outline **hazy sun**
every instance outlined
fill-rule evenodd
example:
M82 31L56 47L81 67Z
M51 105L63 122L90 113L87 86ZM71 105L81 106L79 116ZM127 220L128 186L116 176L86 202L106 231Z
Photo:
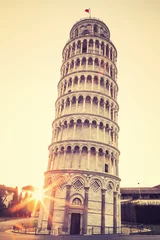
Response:
M44 194L44 190L41 188L37 189L36 188L33 194L33 198L37 200L38 202L38 200L42 200Z

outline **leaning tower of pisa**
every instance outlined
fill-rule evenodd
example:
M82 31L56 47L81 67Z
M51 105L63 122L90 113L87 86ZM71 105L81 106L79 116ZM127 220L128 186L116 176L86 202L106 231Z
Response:
M52 125L52 140L49 149L48 169L45 173L45 182L46 196L44 199L44 203L41 207L39 219L39 228L58 229L63 234L90 234L91 231L98 234L111 233L116 233L121 225L120 206L120 181L118 168L119 164L118 136L119 132L118 119L118 115L119 107L117 101L118 88L117 79L117 51L114 45L110 40L110 32L105 23L95 18L82 19L74 24L70 31L70 37L62 52L63 63L62 61L60 80L58 84L58 97L55 106L55 119Z

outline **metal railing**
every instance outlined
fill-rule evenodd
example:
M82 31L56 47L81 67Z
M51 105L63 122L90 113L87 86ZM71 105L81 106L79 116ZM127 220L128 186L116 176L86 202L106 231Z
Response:
M151 227L145 226L141 224L139 225L129 225L118 227L117 228L108 226L108 227L103 228L96 226L98 227L87 227L87 229L81 228L52 228L52 229L33 227L24 227L26 226L17 227L13 226L13 230L11 230L15 233L27 234L38 235L56 235L54 236L61 235L93 235L98 234L96 235L105 234L107 235L112 234L123 234L127 235L134 234L150 234L153 232L152 231Z

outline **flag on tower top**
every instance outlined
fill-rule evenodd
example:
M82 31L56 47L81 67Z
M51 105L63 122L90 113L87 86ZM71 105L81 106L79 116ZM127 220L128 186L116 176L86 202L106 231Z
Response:
M86 10L84 11L89 13L90 9L84 9Z

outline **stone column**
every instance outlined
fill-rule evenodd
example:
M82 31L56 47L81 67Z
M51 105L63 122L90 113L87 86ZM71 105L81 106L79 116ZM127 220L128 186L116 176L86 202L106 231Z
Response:
M69 212L69 207L70 195L71 185L67 185L66 188L67 188L66 193L66 197L65 210L64 217L63 230L66 232L68 232L68 226Z
M70 168L72 168L73 157L74 151L71 150L70 165Z
M98 141L99 137L99 125L97 123L97 136L96 140Z
M85 104L86 98L84 96L83 101L83 110L82 110L84 113L85 109Z
M69 113L71 113L72 101L72 99L70 99L69 108Z
M80 78L78 78L78 86L77 91L79 91Z
M108 84L108 89L109 97L111 95L110 92L110 81Z
M74 125L72 138L73 140L75 137L76 127L76 123L74 121Z
M104 139L104 143L106 143L105 140L105 125L103 128Z
M105 195L106 189L101 189L102 196L101 209L101 234L105 234Z
M49 213L48 220L47 229L50 230L52 229L53 213L54 209L54 203L55 199L54 201L55 195L55 188L53 188L52 191L51 195L52 199L50 201Z
M64 152L62 164L62 168L65 168L65 162L66 154L66 150L64 150Z
M97 105L97 114L99 114L99 109L100 103L99 98L96 105Z
M120 231L121 223L121 194L118 194L118 225Z
M91 139L91 129L92 125L93 124L89 123L89 139Z
M82 233L85 234L87 234L87 229L88 215L88 195L89 187L85 187L84 190L85 188L84 204L83 220L83 229Z
M117 232L117 192L114 192L113 195L113 226L114 234L118 233Z
M80 150L79 153L79 167L78 165L79 169L81 166L81 158L82 150Z
M87 166L88 171L89 170L90 164L90 150L89 148L88 153Z
M92 78L92 85L91 90L93 91L94 78Z
M111 154L109 152L109 160L108 158L109 164L109 171L108 169L109 174L112 174L112 170L111 161Z
M93 104L93 98L91 98L91 112L92 114Z
M85 91L86 89L87 77L85 77L84 88Z
M96 163L95 170L97 170L98 164L98 151L96 151Z
M61 132L60 141L62 141L63 129L63 125L61 125Z

